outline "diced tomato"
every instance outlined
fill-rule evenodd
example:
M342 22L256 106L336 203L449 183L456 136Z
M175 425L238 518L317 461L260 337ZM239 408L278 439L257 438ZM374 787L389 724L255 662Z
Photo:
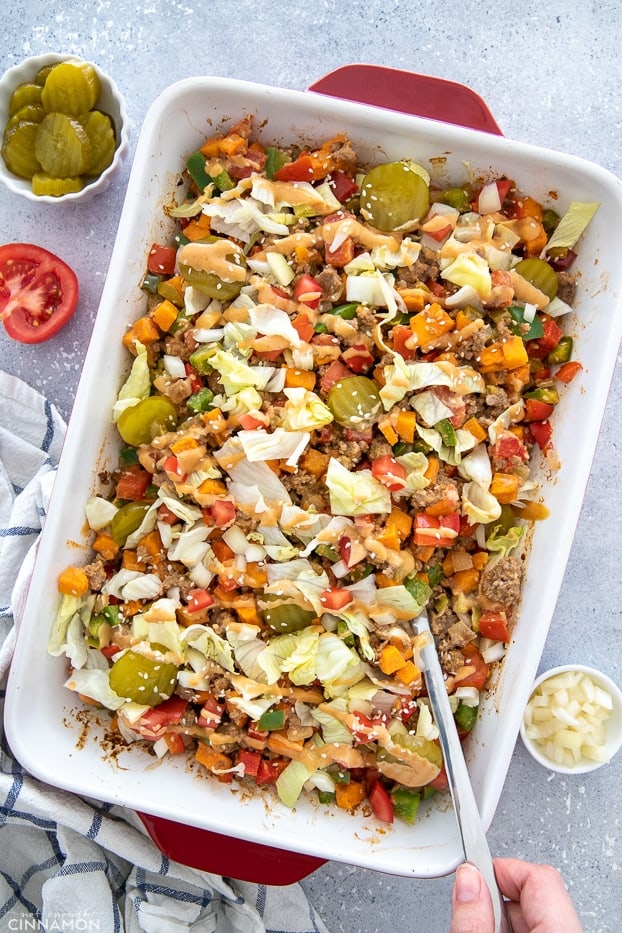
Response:
M374 362L374 358L365 344L354 344L346 349L341 355L341 357L353 373L360 374L368 371Z
M250 413L246 413L239 416L239 422L241 427L246 430L253 430L266 427L266 423L260 418Z
M293 318L292 325L297 332L301 340L309 343L314 333L314 326L306 314L302 313Z
M310 274L304 273L299 276L294 285L293 293L296 300L314 309L318 307L323 288Z
M326 262L336 268L341 268L347 265L354 257L354 242L351 238L347 238L338 246L334 249L330 249L327 245L325 252Z
M328 177L328 181L336 198L342 202L346 201L353 197L358 191L358 187L353 179L340 170L333 170Z
M456 677L456 686L472 686L482 690L489 676L490 670L489 664L485 662L480 652L474 646L469 644L462 649L463 654L465 657L465 666L475 668L472 672L463 677Z
M234 590L239 589L240 584L234 577L228 576L224 574L220 574L218 578L218 584L219 588L225 592L230 592Z
M211 728L216 728L221 722L225 707L223 703L218 702L215 697L211 696L206 699L203 705L198 718L199 724Z
M303 153L293 162L286 163L274 173L275 179L279 181L293 182L298 181L313 181L315 177L313 160L308 153Z
M330 364L322 376L320 382L320 386L323 393L328 393L331 388L339 381L351 375L351 371L341 361L337 360Z
M231 523L236 517L236 507L232 500L226 499L218 499L205 509L209 520L217 527L223 527Z
M516 457L525 462L528 460L528 451L522 440L510 431L502 431L499 435L492 449L492 455L494 460L509 460Z
M379 781L375 781L369 794L369 798L372 809L376 818L384 822L393 823L394 819L394 811L392 802L390 797L383 785Z
M583 368L580 362L576 361L569 361L560 366L560 367L555 374L555 378L565 384L569 384L582 369Z
M265 361L272 362L278 359L282 354L282 350L278 349L272 350L255 350L254 355L258 358Z
M163 737L170 754L174 755L184 753L186 749L183 738L179 733L166 733Z
M210 607L215 603L214 597L206 590L202 588L195 588L188 593L187 600L187 606L189 613L198 612Z
M400 354L406 360L414 359L416 354L414 347L406 346L406 342L412 339L413 335L412 329L408 326L400 324L393 327L391 332L394 351Z
M266 730L259 729L256 722L250 722L246 727L246 734L248 738L256 741L265 742L269 736L269 732Z
M545 313L539 314L543 329L543 336L536 339L527 341L527 352L530 357L538 359L543 359L552 350L557 346L563 334L563 332L554 319Z
M351 592L345 588L332 587L320 593L320 601L323 607L330 611L338 611L353 601L353 596Z
M506 613L502 611L487 610L482 613L479 620L479 630L482 637L498 641L507 642L509 639L509 633Z
M157 511L158 520L170 525L174 525L181 521L177 515L164 504L162 504Z
M502 205L509 194L511 190L515 184L513 180L507 179L496 179L496 185L499 193L499 197Z
M444 764L437 776L425 786L427 786L439 792L443 792L447 791L449 787L447 775Z
M169 455L162 463L162 469L167 473L173 476L173 478L179 482L183 482L187 477L187 473L182 468L177 458L173 455Z
M549 418L552 414L554 410L554 405L550 403L538 399L526 398L525 403L524 422L543 421Z
M79 294L78 280L72 269L56 255L36 245L21 243L10 243L0 247L0 319L10 337L22 343L33 344L42 342L53 336L68 323L76 308Z
M148 271L154 274L172 276L175 270L176 256L176 249L173 247L160 245L154 243L149 251L147 265Z
M144 499L146 491L152 480L152 475L141 467L134 465L127 468L122 472L117 484L116 493L117 497L121 499L133 501L140 501Z
M288 759L279 759L268 760L261 759L256 777L256 784L263 785L274 784L282 772L288 764Z
M350 727L353 735L357 742L362 744L366 744L375 738L378 726L384 726L387 720L386 716L382 715L374 719L369 717L358 711L354 714L355 725Z
M445 287L441 283L431 279L427 279L425 284L429 291L436 297L442 298L446 296L447 292Z
M416 698L412 697L402 697L400 700L400 709L399 714L402 722L406 723L418 710L418 706Z
M534 421L529 424L529 431L534 440L542 450L546 449L550 443L552 436L552 427L549 421L545 420L540 422Z
M168 699L144 713L138 721L135 728L145 738L155 741L161 736L167 726L178 723L181 719L188 705L188 701L174 695Z
M122 650L119 646L115 645L109 645L99 649L104 656L109 659L113 657L121 650Z
M257 752L245 749L239 749L237 757L237 762L243 764L245 775L257 778L260 765L262 759L261 755Z
M205 386L197 370L188 362L186 362L185 367L186 375L190 382L190 387L193 393L200 391Z
M453 228L452 224L447 224L439 228L432 230L426 230L426 235L438 242L441 242L452 232Z
M438 517L422 512L414 515L414 540L416 545L421 546L431 545L437 547L449 547L453 545L460 531L461 518L457 511L444 516Z
M404 488L406 476L406 468L393 457L389 455L385 455L375 459L372 463L372 476L384 485L391 491L398 491Z

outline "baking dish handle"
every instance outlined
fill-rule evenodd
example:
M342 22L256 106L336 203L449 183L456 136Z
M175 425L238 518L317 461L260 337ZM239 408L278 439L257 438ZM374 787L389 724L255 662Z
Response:
M445 79L377 65L351 64L343 66L314 82L307 90L325 95L367 104L499 135L503 134L483 99L467 86Z
M324 859L280 849L231 837L139 812L139 816L153 842L165 856L187 866L218 875L259 884L288 885L303 879L325 863Z

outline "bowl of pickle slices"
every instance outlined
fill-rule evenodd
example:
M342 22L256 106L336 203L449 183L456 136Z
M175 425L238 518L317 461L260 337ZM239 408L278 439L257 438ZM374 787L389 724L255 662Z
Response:
M73 55L51 53L29 58L8 70L0 80L0 125L2 129L0 180L13 192L29 199L51 203L85 201L104 191L109 185L128 148L128 119L124 101L115 82L96 65Z

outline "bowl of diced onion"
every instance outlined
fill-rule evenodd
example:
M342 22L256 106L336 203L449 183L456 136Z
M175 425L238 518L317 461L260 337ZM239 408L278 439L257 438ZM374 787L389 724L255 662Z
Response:
M547 768L565 774L583 774L594 770L609 762L622 746L622 692L610 677L590 667L578 664L556 667L540 675L535 681L524 713L520 731L523 743L534 759Z

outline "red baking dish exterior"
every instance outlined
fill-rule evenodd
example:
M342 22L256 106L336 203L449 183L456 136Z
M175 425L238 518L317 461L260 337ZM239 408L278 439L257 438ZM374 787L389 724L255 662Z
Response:
M339 68L320 79L310 86L309 90L327 95L478 130L498 135L503 134L482 98L470 88L459 83L436 77L377 65L351 64Z
M320 79L309 87L310 91L434 119L501 135L501 131L482 99L466 86L439 78L371 65L355 64L345 66ZM324 860L240 840L157 817L138 813L153 841L167 857L202 870L257 883L284 885L299 881L324 864Z

